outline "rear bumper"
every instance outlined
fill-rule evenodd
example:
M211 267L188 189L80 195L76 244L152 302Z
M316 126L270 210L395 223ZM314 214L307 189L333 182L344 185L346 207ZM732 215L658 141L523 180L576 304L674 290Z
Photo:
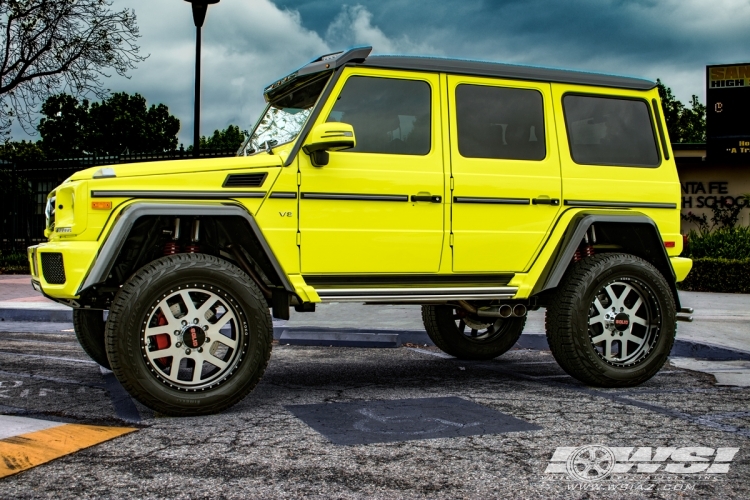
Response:
M688 258L678 257L671 257L670 261L676 277L676 282L681 282L686 278L690 271L692 267L692 260Z

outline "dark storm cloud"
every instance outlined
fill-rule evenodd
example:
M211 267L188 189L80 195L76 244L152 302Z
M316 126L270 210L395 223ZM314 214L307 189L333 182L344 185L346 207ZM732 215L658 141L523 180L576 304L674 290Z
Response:
M203 134L233 123L249 129L263 108L262 89L267 84L325 52L361 44L373 45L375 52L434 55L502 61L640 76L665 81L684 102L696 93L704 101L704 69L706 64L750 61L750 0L650 0L628 1L602 0L525 0L521 1L435 0L428 2L406 2L402 0L363 0L348 2L314 0L224 0L210 9L204 32ZM143 52L152 56L131 73L131 80L113 77L104 83L114 91L140 92L152 103L164 102L182 120L181 141L191 143L193 96L194 32L189 5L181 0L114 0L114 8L134 8L141 28Z

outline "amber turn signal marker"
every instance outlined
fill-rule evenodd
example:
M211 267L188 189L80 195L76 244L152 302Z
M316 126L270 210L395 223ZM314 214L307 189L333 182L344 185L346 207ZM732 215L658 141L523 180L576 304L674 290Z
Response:
M92 209L99 210L110 210L112 207L112 202L110 201L93 201L92 204Z
M675 246L675 242L673 241L665 241L664 244L665 247L668 248L674 248Z

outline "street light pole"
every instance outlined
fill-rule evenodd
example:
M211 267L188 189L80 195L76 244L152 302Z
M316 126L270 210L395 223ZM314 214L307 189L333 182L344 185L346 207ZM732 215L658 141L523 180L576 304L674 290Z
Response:
M202 28L207 13L208 5L219 3L220 0L184 0L192 4L192 9L194 21L196 28L196 58L195 81L194 129L194 157L199 159L200 149L200 119L201 97L201 60Z

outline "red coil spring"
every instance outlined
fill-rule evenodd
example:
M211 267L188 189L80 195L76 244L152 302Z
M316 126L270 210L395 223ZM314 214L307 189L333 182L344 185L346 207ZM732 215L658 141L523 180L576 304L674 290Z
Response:
M594 255L595 253L594 247L591 245L586 245L584 249L584 257L590 257Z
M164 246L163 253L164 256L174 255L180 253L180 248L178 243L174 241L169 241L171 242L167 242Z
M200 253L200 247L197 243L192 243L188 245L184 249L186 253Z

